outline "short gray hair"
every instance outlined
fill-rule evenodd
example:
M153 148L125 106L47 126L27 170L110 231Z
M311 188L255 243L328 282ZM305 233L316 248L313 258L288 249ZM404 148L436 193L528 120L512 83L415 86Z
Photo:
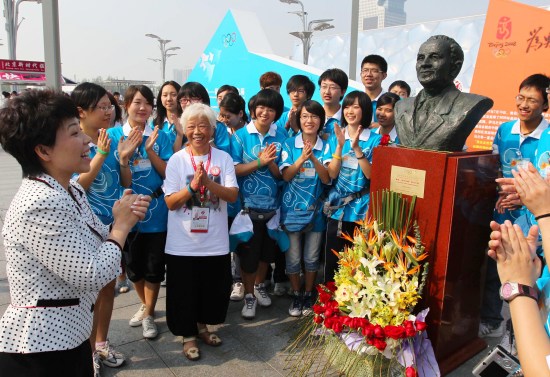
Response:
M202 103L195 103L188 106L183 113L180 120L185 134L187 124L191 118L206 118L215 131L216 125L216 115L213 110L209 106Z

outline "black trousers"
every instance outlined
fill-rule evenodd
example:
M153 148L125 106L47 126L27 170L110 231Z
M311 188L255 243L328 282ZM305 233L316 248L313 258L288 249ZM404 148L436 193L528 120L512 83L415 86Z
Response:
M166 306L167 324L170 330L174 335L188 337L198 335L197 322L211 325L220 324L225 321L228 308L232 281L230 255L196 257L184 256L177 256L166 254L166 265L167 269L166 276Z
M0 377L93 377L92 350L89 340L85 340L82 344L75 348L68 350L33 353L22 354L20 353L0 353Z

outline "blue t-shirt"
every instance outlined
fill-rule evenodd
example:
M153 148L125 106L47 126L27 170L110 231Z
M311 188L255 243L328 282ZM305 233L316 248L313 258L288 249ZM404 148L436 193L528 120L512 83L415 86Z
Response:
M283 191L281 209L281 223L285 224L297 221L298 217L305 215L309 211L316 211L313 216L314 226L312 231L323 231L326 227L326 220L322 211L323 204L321 198L325 187L321 181L315 169L313 162L308 159L291 181L286 184ZM279 166L282 173L284 168L294 164L299 159L302 154L304 143L301 135L285 140ZM313 149L313 154L323 166L328 158L330 150L327 143L318 137L315 145Z
M508 178L513 177L512 172L523 159L528 160L535 165L535 156L538 146L540 137L543 131L547 126L542 124L529 135L525 137L521 137L520 132L520 122L517 120L503 123L498 129L493 142L493 153L499 153L500 163L503 177ZM494 210L494 218L498 223L502 223L506 220L513 222L526 212L526 208L521 208L513 211L506 210L502 215Z
M352 194L360 192L365 189L368 190L370 186L370 180L365 177L361 169L351 146L351 141L346 127L344 135L346 140L342 149L342 159L340 171L336 181L329 193L329 199L331 206L339 205L340 200ZM370 195L367 191L363 196L352 201L346 205L335 210L331 215L332 219L352 222L365 219L368 208ZM374 148L380 144L381 136L365 128L362 132L359 138L359 145L368 161L372 163L372 156ZM328 159L325 163L330 162L337 146L337 140L334 135L329 138L328 142L330 150Z
M225 124L219 121L216 121L216 127L214 135L214 143L217 148L224 151L230 155L231 150L230 143L230 136L228 132Z
M111 224L114 220L112 213L112 209L115 203L122 195L124 189L121 185L120 170L120 166L116 149L113 149L113 144L111 140L111 147L110 152L104 161L97 175L88 189L87 194L88 200L94 212L104 224ZM90 157L93 158L97 153L97 146L90 142Z
M288 120L290 112L290 110L283 113L277 122L275 122L279 129L289 137L293 137L300 133L302 131L295 132L290 126L287 131L286 126L286 124Z
M170 123L166 117L165 119L162 128L159 128L159 130L167 135L170 142L173 145L176 139L177 135L175 125ZM154 129L154 124L151 124L151 128Z
M280 207L280 188L282 183L273 176L267 166L266 165L246 176L238 177L239 189L242 198L246 207L257 210L268 211L274 210ZM235 165L243 163L245 164L257 160L260 152L264 149L267 144L275 143L277 150L277 157L274 162L278 165L280 161L282 146L287 137L284 133L279 130L274 122L265 136L260 135L252 121L246 126L236 131L231 139L231 155L234 161Z
M132 174L132 190L138 194L150 195L157 191L163 185L163 179L153 166L147 155L145 148L146 141L152 132L149 127L145 127L143 135L143 140L141 144L130 158L129 163ZM140 222L134 227L133 231L138 231L144 233L165 232L167 229L167 222L168 210L164 200L163 194L156 198L152 199L144 220ZM173 151L172 146L168 137L164 132L159 132L158 137L153 147L154 152L163 160L166 161L171 157ZM124 135L125 139L131 130L131 126L127 123L121 128L112 128L107 131L111 139L111 149L116 151L118 146L119 139ZM118 152L116 156L118 160Z
M342 114L342 108L340 108L336 114L335 114L331 117L327 119L326 120L321 132L322 136L323 135L327 134L329 139L333 134L334 136L334 123L338 123L341 128L342 126L341 122Z

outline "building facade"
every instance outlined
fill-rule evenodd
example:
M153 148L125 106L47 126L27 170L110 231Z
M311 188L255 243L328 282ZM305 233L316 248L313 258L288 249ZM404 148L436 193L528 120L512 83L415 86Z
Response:
M359 31L375 29L393 26L397 26L406 24L406 14L404 8L404 4L406 0L360 0L358 18L359 16Z

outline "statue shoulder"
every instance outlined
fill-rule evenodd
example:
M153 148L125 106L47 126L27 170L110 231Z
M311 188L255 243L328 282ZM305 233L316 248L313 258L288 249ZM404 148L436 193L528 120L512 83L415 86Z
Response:
M476 94L468 93L461 92L459 96L460 100L470 108L481 109L485 109L485 111L489 110L493 105L493 100L488 97Z
M412 111L414 108L415 101L415 97L408 97L410 98L405 98L401 99L395 103L395 111L397 114L405 112Z

